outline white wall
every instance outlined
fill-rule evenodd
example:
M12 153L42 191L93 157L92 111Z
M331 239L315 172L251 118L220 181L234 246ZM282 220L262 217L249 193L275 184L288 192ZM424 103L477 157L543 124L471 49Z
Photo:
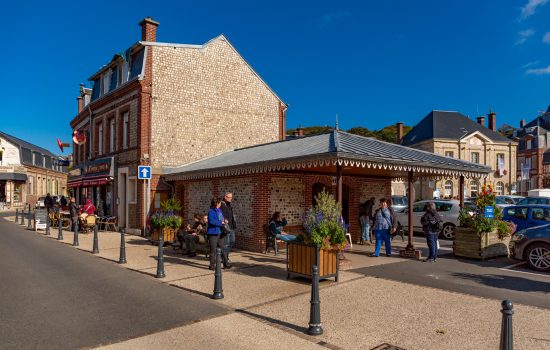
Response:
M21 165L20 161L19 148L15 147L14 145L10 143L6 140L0 137L0 150L3 151L1 166L17 165Z

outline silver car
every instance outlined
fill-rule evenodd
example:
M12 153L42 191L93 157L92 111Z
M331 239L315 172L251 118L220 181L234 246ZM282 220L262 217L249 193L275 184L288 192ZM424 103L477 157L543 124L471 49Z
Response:
M537 271L550 272L550 224L544 225L527 228L516 232L512 237L509 245L510 251L510 256L516 259L526 261L530 268Z
M425 200L414 203L413 208L413 228L421 231L422 227L420 220L426 209L427 202L434 202L437 210L443 221L442 228L440 234L443 237L447 239L454 239L454 229L459 223L458 219L460 210L459 201L455 200ZM408 210L407 208L400 212L396 213L399 223L408 228ZM467 209L473 206L473 204L466 201L464 204Z
M496 205L502 208L515 205L522 199L525 198L521 196L507 195L497 195L496 198Z

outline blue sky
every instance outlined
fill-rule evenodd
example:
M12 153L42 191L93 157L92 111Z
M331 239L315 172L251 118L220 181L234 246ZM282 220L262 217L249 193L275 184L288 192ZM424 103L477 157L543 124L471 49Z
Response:
M118 52L140 39L140 29L137 24L145 15L161 22L157 35L157 41L199 44L223 32L263 78L289 105L287 126L332 125L338 113L341 129L360 125L374 130L401 120L410 126L434 109L457 110L474 118L478 112L486 114L490 107L497 112L497 122L518 125L521 118L530 120L550 104L550 4L547 0L481 1L396 0L376 1L173 1L154 1L110 2L104 1L70 2L42 1L10 2L3 5L3 49L0 58L3 82L0 86L0 129L57 152L56 139L70 140L69 122L76 115L76 98L80 84Z

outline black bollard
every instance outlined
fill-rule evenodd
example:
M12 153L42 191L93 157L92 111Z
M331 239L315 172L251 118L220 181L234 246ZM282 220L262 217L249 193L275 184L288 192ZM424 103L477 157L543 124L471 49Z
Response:
M161 232L159 236L158 247L157 267L156 278L163 278L165 277L164 266L163 258L164 234L162 229Z
M56 239L61 240L65 239L63 238L62 225L62 221L60 220L58 228L58 238Z
M78 221L75 221L74 224L73 233L74 231L73 238L73 243L72 245L76 247L77 246L79 246L79 239L78 235L79 227Z
M94 254L98 254L99 253L98 240L98 226L96 223L94 226L93 249L92 253Z
M224 297L222 286L222 281L221 260L221 248L217 247L216 250L216 259L215 274L215 278L214 289L212 298L215 299L223 299Z
M32 229L31 216L31 210L30 205L27 213L27 229L30 230Z
M503 300L501 306L502 304L502 311L501 309L502 317L501 335L500 344L500 350L513 350L513 328L512 323L513 307L513 303L509 300Z
M22 210L21 215L21 219L20 223L21 225L25 225L24 218L25 220L25 215L24 210Z
M17 207L16 210L15 221L16 225L18 222L18 218L19 212Z
M320 309L319 286L319 274L317 265L312 265L312 286L310 306L310 316L309 327L307 333L311 335L319 335L323 334L323 330L322 325L320 318Z
M122 228L120 230L121 236L120 253L119 262L117 263L121 264L125 264L127 263L125 251L125 230L126 229Z

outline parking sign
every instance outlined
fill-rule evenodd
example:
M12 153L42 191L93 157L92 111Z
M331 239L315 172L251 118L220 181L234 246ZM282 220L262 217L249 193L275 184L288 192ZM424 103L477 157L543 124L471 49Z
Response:
M494 218L494 207L492 206L485 206L484 213L485 218Z

